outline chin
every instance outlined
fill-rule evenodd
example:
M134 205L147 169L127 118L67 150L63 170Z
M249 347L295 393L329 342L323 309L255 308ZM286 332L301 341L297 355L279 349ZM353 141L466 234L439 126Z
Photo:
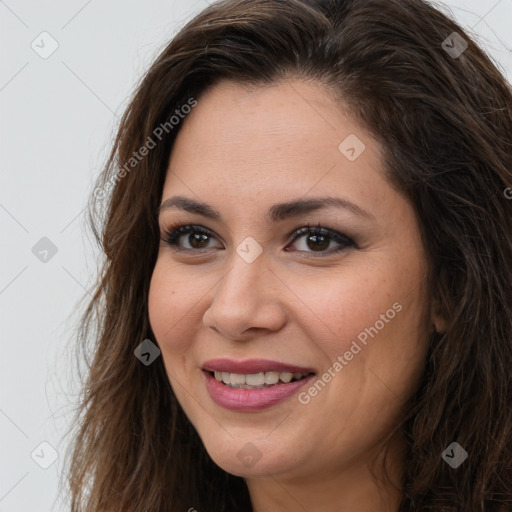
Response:
M214 462L225 471L233 475L247 478L268 477L269 474L277 474L287 472L290 464L281 457L264 453L249 442L238 451L212 450L207 450Z

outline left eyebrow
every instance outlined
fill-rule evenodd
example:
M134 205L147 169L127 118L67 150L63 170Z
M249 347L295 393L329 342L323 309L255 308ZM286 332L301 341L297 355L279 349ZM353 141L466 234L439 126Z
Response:
M275 204L269 210L267 214L267 218L270 222L274 223L316 211L323 208L334 207L346 209L359 216L365 217L372 220L376 220L374 216L357 205L345 199L334 197L317 197L317 198L293 200L288 202ZM174 207L218 221L223 221L221 214L210 205L206 203L201 202L182 196L173 196L162 203L158 209L158 213L170 208Z

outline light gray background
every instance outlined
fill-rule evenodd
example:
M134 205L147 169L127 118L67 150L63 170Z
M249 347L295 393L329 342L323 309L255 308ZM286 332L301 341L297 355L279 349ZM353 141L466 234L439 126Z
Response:
M84 205L107 155L118 120L137 81L166 43L187 20L208 5L206 0L153 0L149 1L51 0L44 2L13 0L0 1L0 38L2 62L0 73L0 140L1 145L0 220L2 232L0 287L1 342L0 373L0 512L42 512L67 509L57 494L67 440L64 436L71 417L77 379L70 350L81 306L79 302L91 289L99 256L85 230ZM454 0L437 3L451 8L455 17L474 33L512 81L512 0ZM32 248L43 237L50 238L58 252L44 263L33 254ZM39 52L48 51L53 43L47 36L39 36L46 30L58 44L57 50L45 60L31 47L32 42ZM41 442L48 442L60 457L45 470L39 464L51 463L52 449Z

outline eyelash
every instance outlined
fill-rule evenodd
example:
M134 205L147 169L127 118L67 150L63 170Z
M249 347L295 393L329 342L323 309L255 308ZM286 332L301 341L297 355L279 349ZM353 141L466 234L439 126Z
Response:
M309 254L319 254L319 258L323 255L331 255L342 251L350 247L356 247L356 244L348 237L338 232L328 228L321 227L320 224L311 227L308 222L307 226L298 229L291 234L293 238L289 241L292 243L302 236L307 235L320 235L325 236L342 245L335 250L321 251L317 253L308 251L297 251ZM175 251L202 253L210 248L200 249L191 249L179 247L178 242L182 235L193 233L199 233L210 237L214 237L213 233L201 226L178 223L164 230L161 240Z

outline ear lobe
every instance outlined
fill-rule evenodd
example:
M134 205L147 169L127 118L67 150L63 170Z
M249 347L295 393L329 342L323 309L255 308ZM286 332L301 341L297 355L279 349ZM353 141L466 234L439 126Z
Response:
M433 305L433 311L431 316L433 325L436 332L441 334L445 332L447 328L447 322L440 310L439 304L436 300Z
M445 332L447 327L446 326L446 321L440 317L436 315L433 319L433 324L436 332L441 334Z

